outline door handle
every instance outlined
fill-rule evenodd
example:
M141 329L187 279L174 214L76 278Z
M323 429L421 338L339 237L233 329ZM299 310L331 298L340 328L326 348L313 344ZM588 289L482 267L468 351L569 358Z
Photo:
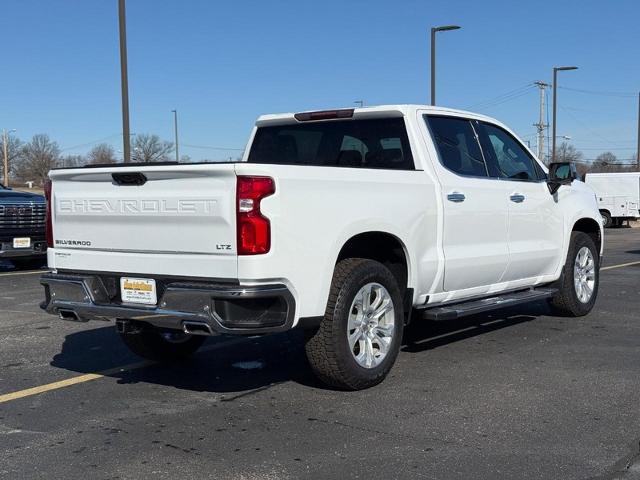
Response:
M521 194L517 193L515 193L510 196L510 200L516 203L521 203L525 200L525 196Z
M460 203L464 201L466 197L463 193L457 192L452 192L447 195L447 199L452 202L456 203Z

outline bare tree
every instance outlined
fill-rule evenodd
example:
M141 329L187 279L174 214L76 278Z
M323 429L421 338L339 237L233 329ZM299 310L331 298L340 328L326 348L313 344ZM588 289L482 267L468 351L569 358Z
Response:
M578 151L574 146L566 142L562 142L557 148L556 146L555 161L558 162L579 162L582 160L583 156L582 152Z
M60 150L58 144L54 141L50 140L49 136L45 134L36 134L31 138L33 139L22 147L22 160L19 165L17 172L18 176L24 180L31 180L36 182L40 185L44 184L50 170L58 165L60 158Z
M132 158L134 162L148 163L157 162L164 162L169 160L169 154L174 151L174 144L171 142L161 140L158 135L152 134L140 134L135 136L132 147Z
M611 152L604 152L597 156L593 164L593 169L601 169L599 170L604 171L608 168L606 167L615 166L618 160L616 156Z
M91 164L113 164L117 162L117 160L114 148L110 144L102 143L95 146L91 149L87 155L88 163Z
M9 135L7 137L7 151L8 157L9 175L15 172L22 158L22 151L23 143L19 138ZM0 179L4 179L4 141L2 136L0 136Z
M84 156L75 154L77 155L67 155L60 158L59 165L63 167L69 168L74 167L80 167L86 164L86 159Z

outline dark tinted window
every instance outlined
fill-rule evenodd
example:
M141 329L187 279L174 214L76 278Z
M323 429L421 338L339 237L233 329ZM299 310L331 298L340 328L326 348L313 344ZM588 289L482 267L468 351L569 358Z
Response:
M403 118L387 118L385 119L325 121L321 122L306 122L288 125L259 127L247 159L250 163L353 167L412 170L414 165Z
M439 154L441 163L448 169L458 174L470 176L488 176L484 161L472 127L470 121L461 118L432 116L427 116L426 118Z
M519 143L516 139L507 132L496 126L482 122L477 122L481 144L489 169L491 175L497 177L506 179L527 181L538 180L538 175L534 166L534 160Z
M534 166L539 180L545 180L547 179L547 175L544 171L543 169L537 161L534 161Z

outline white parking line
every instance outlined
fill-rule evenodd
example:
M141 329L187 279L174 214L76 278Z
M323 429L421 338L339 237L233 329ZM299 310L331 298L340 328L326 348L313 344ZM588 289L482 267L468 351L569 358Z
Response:
M604 267L603 267L600 269L601 271L625 267L629 266L640 265L640 261L634 261L636 262L632 262Z

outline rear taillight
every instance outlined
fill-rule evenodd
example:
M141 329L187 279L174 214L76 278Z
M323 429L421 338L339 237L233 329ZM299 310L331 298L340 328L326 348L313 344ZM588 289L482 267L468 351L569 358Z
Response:
M51 180L46 180L44 186L44 190L46 202L46 224L45 229L47 246L51 248L53 247L53 239L52 216L52 184Z
M261 212L260 207L261 200L275 192L275 185L273 179L269 177L251 176L237 176L236 202L237 222L237 249L238 255L251 255L269 253L271 241L270 222Z

